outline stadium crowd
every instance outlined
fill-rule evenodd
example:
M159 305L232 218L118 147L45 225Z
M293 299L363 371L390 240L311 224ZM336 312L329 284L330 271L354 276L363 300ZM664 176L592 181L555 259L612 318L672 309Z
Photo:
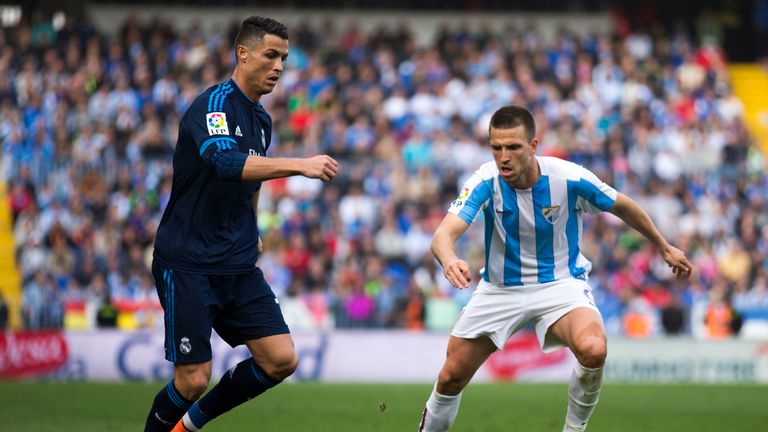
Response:
M354 27L340 29L330 21L319 27L307 23L292 27L289 62L275 92L262 100L274 119L272 157L326 152L342 163L341 175L329 183L297 177L267 182L262 189L258 221L265 248L259 260L292 329L379 328L438 329L448 327L471 293L450 287L429 251L431 235L465 179L491 155L486 143L488 118L497 107L512 103L529 106L539 123L540 154L563 157L589 167L603 179L642 204L665 235L689 253L698 270L690 281L676 282L654 250L607 213L587 218L583 246L594 267L590 278L609 333L641 337L662 334L692 334L698 337L731 337L743 322L768 319L768 187L764 157L753 144L741 118L742 104L731 93L725 55L711 39L700 40L681 27L670 32L660 28L578 37L564 27L550 43L534 27L493 30L444 26L430 46L418 47L406 25L365 33ZM22 316L24 328L88 328L96 324L126 327L163 326L149 266L155 230L170 195L173 150L180 116L202 89L226 79L233 63L232 42L237 23L219 32L175 31L169 23L128 18L114 38L101 35L82 22L55 30L42 19L0 32L0 141L15 229L18 268L23 278ZM459 246L476 273L483 265L482 221L475 223Z

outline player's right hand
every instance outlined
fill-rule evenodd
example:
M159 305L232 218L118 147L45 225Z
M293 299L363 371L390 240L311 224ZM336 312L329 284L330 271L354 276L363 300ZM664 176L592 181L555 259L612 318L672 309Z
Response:
M337 174L339 165L338 162L329 156L325 155L320 155L304 159L303 164L303 170L302 175L306 177L320 179L323 181L329 181Z
M466 261L460 259L456 259L444 265L444 275L449 282L454 286L460 289L468 288L471 281L471 273L468 265Z

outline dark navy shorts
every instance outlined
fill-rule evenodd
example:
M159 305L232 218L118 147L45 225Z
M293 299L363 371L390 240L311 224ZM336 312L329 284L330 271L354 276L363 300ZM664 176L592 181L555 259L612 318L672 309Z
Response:
M265 279L261 270L255 267L251 273L232 275L209 275L180 272L153 262L152 271L158 295L165 313L165 358L169 361L180 364L204 363L212 359L210 339L212 328L232 347L242 344L246 341L279 334L288 334L289 330L285 322L276 297Z

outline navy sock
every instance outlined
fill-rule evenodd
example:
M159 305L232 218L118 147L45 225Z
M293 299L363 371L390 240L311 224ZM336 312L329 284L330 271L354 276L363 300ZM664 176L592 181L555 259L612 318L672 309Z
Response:
M164 388L159 391L155 398L146 421L145 432L169 432L174 426L183 416L192 404L192 402L184 398L175 387L172 379Z
M256 363L252 357L239 363L228 371L215 386L202 398L193 404L185 417L185 424L191 421L191 425L198 429L202 428L209 421L239 405L259 395L279 383L268 376Z

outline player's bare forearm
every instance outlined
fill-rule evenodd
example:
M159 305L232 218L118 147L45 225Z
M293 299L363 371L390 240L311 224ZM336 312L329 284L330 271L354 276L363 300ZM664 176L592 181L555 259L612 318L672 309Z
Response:
M678 278L690 276L693 269L692 265L686 257L684 252L669 244L656 227L649 215L635 202L625 195L619 193L617 197L616 201L609 211L623 220L626 224L639 232L653 244Z
M455 252L455 242L448 233L441 231L439 227L435 233L431 245L431 251L441 265L445 266L445 263L454 260L459 259Z
M270 158L253 155L249 155L243 167L241 181L248 182L263 181L273 179L301 175L306 177L319 179L327 181L333 178L336 174L338 170L338 164L335 160L328 156L324 155L307 158Z
M661 252L670 245L658 230L650 217L635 201L623 194L619 193L614 204L609 211L621 219L629 226L637 231L645 237Z
M471 280L471 275L468 264L457 256L455 249L455 243L466 230L469 226L466 222L457 216L449 213L443 220L436 230L432 241L431 250L433 254L443 267L445 277L450 283L459 288L464 288L468 287Z
M242 181L247 182L263 181L272 179L292 176L301 174L301 166L300 159L294 158L268 158L260 156L250 155L246 160L242 173Z

